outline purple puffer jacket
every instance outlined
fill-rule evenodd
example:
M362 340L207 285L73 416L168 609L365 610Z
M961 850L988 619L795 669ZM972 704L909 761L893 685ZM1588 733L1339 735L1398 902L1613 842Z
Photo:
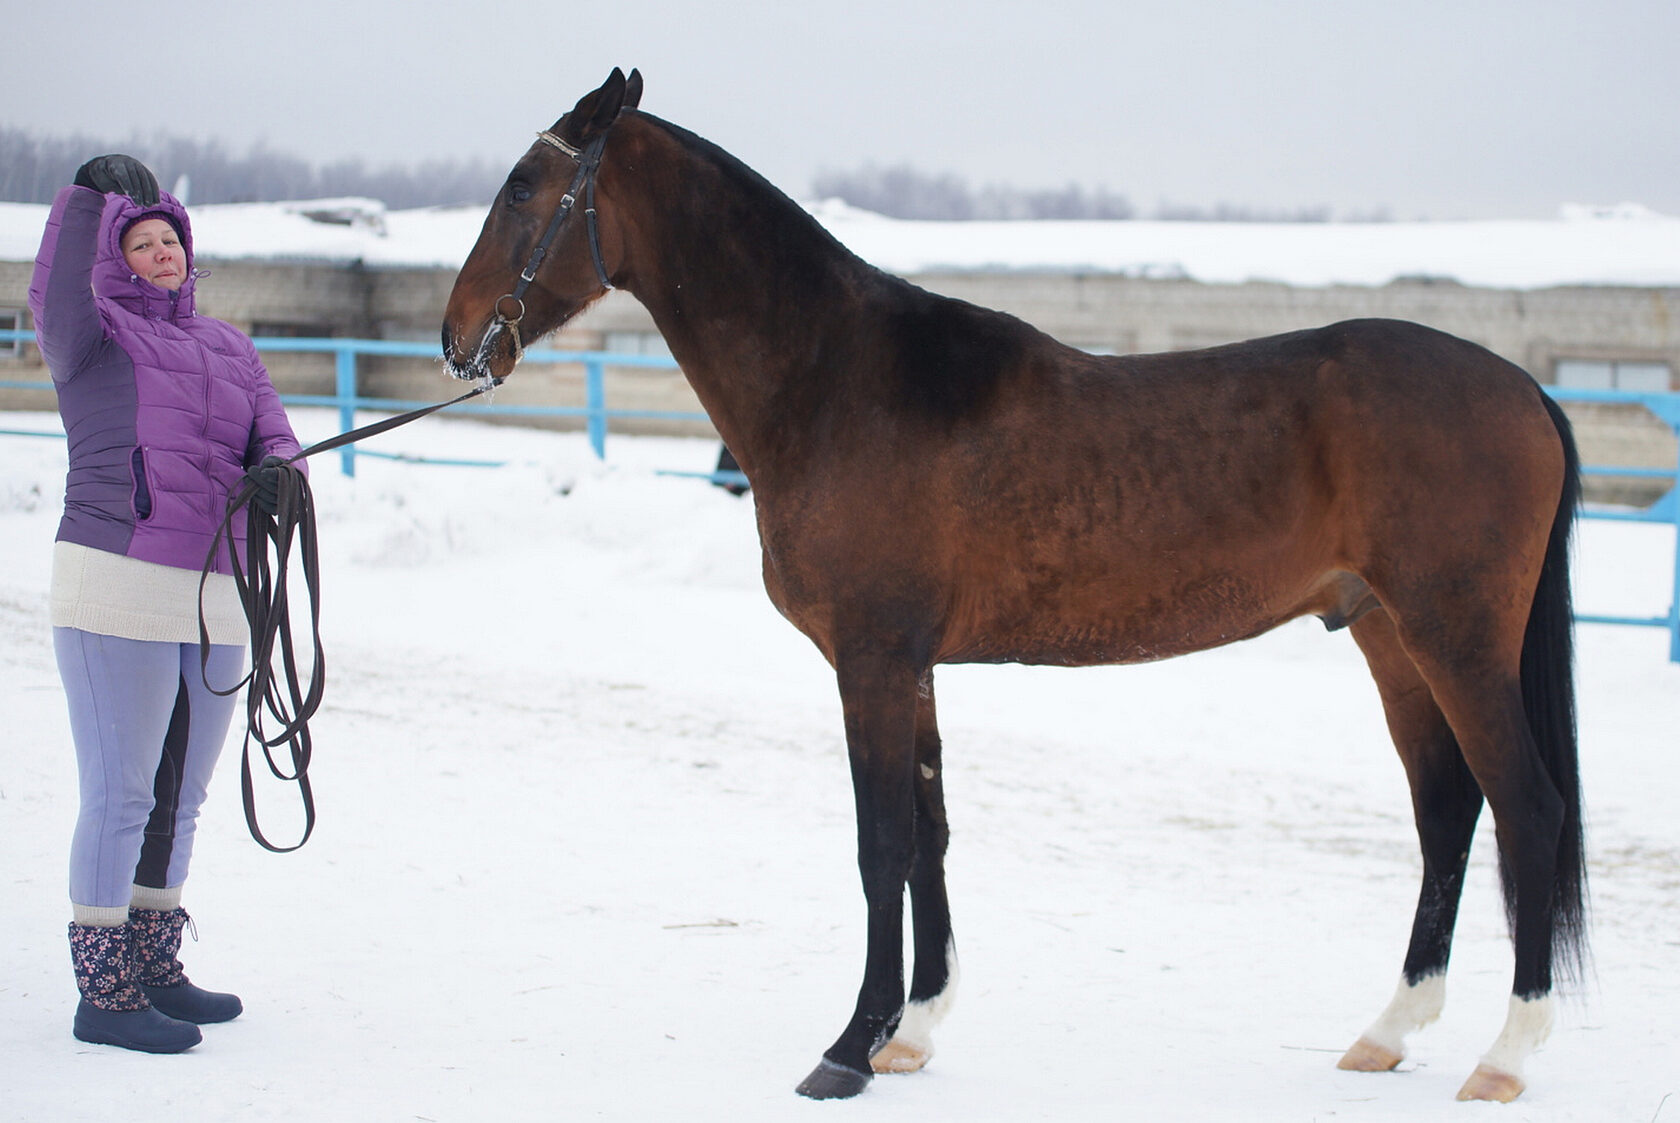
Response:
M165 565L200 570L245 469L270 453L290 457L300 450L285 413L251 340L228 323L195 314L192 235L185 208L165 192L157 206L143 208L125 196L71 186L60 191L51 208L28 294L40 348L54 379L68 440L69 470L59 540ZM180 232L189 276L175 293L134 276L119 246L123 230L133 219L154 214L171 218ZM243 559L243 517L233 520ZM216 569L229 573L228 552L221 550Z

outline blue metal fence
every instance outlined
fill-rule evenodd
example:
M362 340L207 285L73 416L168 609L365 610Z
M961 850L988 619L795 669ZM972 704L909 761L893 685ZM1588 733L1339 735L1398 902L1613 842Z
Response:
M1585 517L1609 520L1666 524L1675 528L1676 552L1670 603L1665 616L1635 617L1577 613L1577 621L1665 627L1670 639L1670 662L1680 662L1680 459L1676 465L1666 470L1596 465L1585 465L1582 472L1591 475L1664 480L1669 486L1651 506L1640 509L1614 509L1590 508L1583 511ZM1663 393L1574 389L1546 386L1547 393L1560 402L1584 402L1643 406L1680 438L1680 393Z
M607 367L679 369L669 357L537 349L525 352L524 362L578 364L585 370L585 406L465 404L458 409L463 414L582 418L595 455L605 458L605 444L610 422L638 419L706 421L701 412L613 409L606 402L605 373ZM260 351L332 353L335 361L335 395L282 395L285 404L337 408L342 432L355 428L357 411L401 412L431 403L415 401L362 397L358 392L358 355L436 358L437 344L355 339L262 337L254 340ZM1641 617L1579 614L1578 621L1664 627L1670 634L1670 661L1680 662L1680 463L1671 468L1655 469L1608 465L1586 465L1584 471L1590 475L1666 480L1670 487L1648 508L1635 510L1591 508L1582 513L1589 518L1666 524L1676 529L1676 554L1671 602L1665 615ZM1544 387L1556 400L1643 406L1680 437L1680 394L1584 390ZM500 462L417 457L357 449L354 444L340 450L342 472L354 476L357 455L454 465L494 466ZM0 380L0 389L51 389L51 382ZM0 340L33 341L33 332L0 330ZM0 430L0 435L63 435ZM714 478L745 482L743 477L725 473Z
M525 351L522 362L580 364L585 370L585 406L499 405L474 401L458 407L458 414L539 417L581 417L595 455L604 458L609 423L614 420L648 419L708 422L704 412L613 409L606 403L605 372L607 367L677 370L679 365L669 357L582 351L536 349ZM434 343L322 338L259 338L254 340L259 350L279 352L330 352L335 358L335 392L334 396L282 395L285 404L329 407L339 410L341 432L354 429L357 411L402 412L432 403L427 402L363 397L358 393L358 355L437 358L440 348ZM494 467L498 462L449 460L400 456L358 449L354 443L339 451L343 473L353 475L357 455L453 464L480 464Z

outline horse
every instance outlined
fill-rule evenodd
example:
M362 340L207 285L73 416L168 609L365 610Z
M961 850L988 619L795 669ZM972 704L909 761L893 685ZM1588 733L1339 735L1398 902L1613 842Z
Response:
M868 913L864 974L850 1020L797 1091L816 1099L856 1096L876 1073L917 1071L931 1055L933 1030L952 1002L957 972L944 871L948 837L932 669L943 663L1118 664L1161 659L1243 640L1307 614L1350 633L1366 660L1410 786L1423 880L1399 983L1391 1001L1338 1062L1344 1070L1393 1070L1411 1034L1438 1017L1470 843L1485 800L1495 821L1502 891L1515 957L1505 1025L1464 1083L1458 1098L1509 1101L1525 1090L1524 1063L1553 1023L1553 974L1578 975L1585 952L1585 878L1576 737L1568 548L1580 493L1580 467L1568 420L1526 372L1477 345L1417 324L1368 318L1191 352L1098 357L1064 345L1012 316L928 292L861 261L787 196L718 146L639 109L643 78L617 69L533 141L502 185L446 303L443 360L457 378L500 383L524 349L616 286L644 304L753 491L766 591L776 608L817 647L836 675L855 802L858 864ZM912 915L913 975L904 987L905 890Z

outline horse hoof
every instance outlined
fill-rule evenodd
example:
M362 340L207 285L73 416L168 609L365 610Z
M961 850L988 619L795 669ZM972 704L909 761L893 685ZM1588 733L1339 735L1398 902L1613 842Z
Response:
M872 1079L872 1073L858 1071L831 1061L825 1057L797 1088L798 1094L815 1100L849 1098L861 1093Z
M1336 1064L1339 1069L1350 1071L1371 1072L1392 1071L1404 1057L1391 1049L1362 1036L1344 1055Z
M931 1056L931 1049L910 1045L895 1039L888 1042L871 1057L871 1066L874 1072L880 1074L899 1074L916 1072L923 1068Z
M1488 1101L1508 1103L1516 1099L1527 1087L1520 1077L1480 1064L1462 1087L1457 1096L1458 1101Z

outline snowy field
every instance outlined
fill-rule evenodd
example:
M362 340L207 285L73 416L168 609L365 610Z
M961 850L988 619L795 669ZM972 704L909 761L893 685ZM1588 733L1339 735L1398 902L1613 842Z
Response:
M1355 646L1308 620L1243 645L1156 665L1114 669L942 668L938 674L953 844L948 864L963 984L925 1072L879 1079L855 1102L809 1103L791 1091L846 1022L862 968L864 917L837 700L829 669L762 594L751 501L655 469L709 469L711 442L612 438L602 465L581 438L431 420L372 443L382 450L507 458L509 467L482 471L362 459L354 481L318 462L329 687L315 726L319 828L303 851L276 857L249 840L240 810L235 741L213 787L186 901L203 938L184 953L195 980L242 994L247 1012L182 1057L141 1056L73 1041L64 858L75 809L73 756L50 644L45 594L64 471L62 442L0 437L0 845L7 876L0 978L0 1118L431 1121L537 1119L796 1121L1147 1120L1680 1122L1680 676L1659 629L1583 625L1579 632L1581 711L1595 920L1593 977L1563 1003L1554 1037L1530 1063L1531 1090L1514 1105L1456 1104L1452 1097L1504 1018L1511 958L1497 899L1488 824L1477 843L1444 1014L1394 1075L1343 1074L1333 1064L1390 996L1404 947L1419 873L1404 781ZM1674 534L1661 528L1584 523L1577 569L1582 610L1654 613L1667 606ZM273 781L261 787L269 837L296 832L295 793ZM301 437L328 435L327 413L299 412ZM50 427L51 417L12 414L0 427Z

